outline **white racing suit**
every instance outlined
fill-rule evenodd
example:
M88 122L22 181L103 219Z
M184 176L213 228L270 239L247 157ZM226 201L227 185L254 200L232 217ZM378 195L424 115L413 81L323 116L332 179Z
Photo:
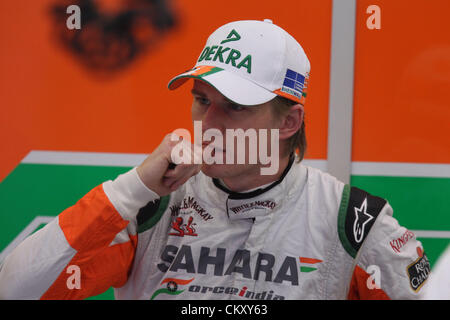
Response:
M430 268L421 244L412 232L400 226L392 216L392 208L385 200L344 184L333 177L316 169L291 161L280 180L264 188L245 193L231 193L217 181L206 176L201 172L171 194L161 198L142 183L134 169L93 189L73 206L64 211L45 227L27 238L5 259L0 271L0 299L80 299L99 294L114 285L117 299L352 299L419 299L427 288L426 281Z

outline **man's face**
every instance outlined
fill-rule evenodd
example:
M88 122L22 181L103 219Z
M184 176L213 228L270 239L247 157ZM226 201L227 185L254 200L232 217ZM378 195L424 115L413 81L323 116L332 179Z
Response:
M234 149L234 157L233 164L226 164L227 142L227 138L226 129L243 129L244 132L248 129L254 129L257 135L258 142L260 140L259 129L267 129L267 151L269 155L271 151L270 140L270 129L277 128L278 122L274 116L271 105L267 103L256 106L243 106L235 104L229 100L214 88L208 84L199 80L195 80L192 92L193 97L192 110L192 121L201 121L202 125L202 134L209 129L215 129L219 130L223 138L223 143L214 148L212 155L223 159L223 164L219 164L215 163L211 164L202 163L202 171L208 176L222 179L246 176L252 175L260 173L261 163L249 164L249 139L246 137L245 150L245 164L237 164L238 148L235 138ZM208 144L214 142L208 141L203 141L204 150Z

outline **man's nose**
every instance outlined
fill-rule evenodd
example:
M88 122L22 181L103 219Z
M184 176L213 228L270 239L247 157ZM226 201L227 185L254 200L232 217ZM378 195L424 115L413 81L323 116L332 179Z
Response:
M202 127L204 131L208 129L214 128L219 130L222 131L222 124L224 116L222 107L216 103L212 103L203 115L202 120Z

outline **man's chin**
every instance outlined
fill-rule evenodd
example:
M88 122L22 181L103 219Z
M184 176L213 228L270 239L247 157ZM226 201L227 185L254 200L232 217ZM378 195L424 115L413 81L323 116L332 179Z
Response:
M235 176L238 175L244 171L245 171L245 165L225 164L207 164L203 163L201 166L201 170L205 175L210 177L213 178L221 179L230 178Z
M201 171L207 176L212 178L221 179L241 177L248 175L251 171L249 165L241 164L207 164L203 163L201 166Z
M213 178L221 179L227 176L226 171L226 165L216 164L202 164L201 167L201 171L207 176Z

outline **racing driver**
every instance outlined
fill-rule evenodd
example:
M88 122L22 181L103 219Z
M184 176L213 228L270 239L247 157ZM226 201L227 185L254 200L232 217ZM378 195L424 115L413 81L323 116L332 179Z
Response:
M304 121L304 106L310 63L300 44L284 30L267 19L263 21L237 21L221 26L210 35L193 68L169 81L169 89L174 89L188 82L192 84L192 120L201 122L203 131L213 129L224 134L229 129L278 129L278 168L274 174L261 175L262 161L250 164L248 156L243 163L172 163L172 151L180 142L168 134L156 149L137 167L96 187L43 228L27 238L4 260L0 272L0 299L82 299L102 293L113 285L116 299L241 299L420 299L426 289L429 264L421 244L412 232L400 226L392 216L393 210L387 201L339 181L330 175L301 163L306 146ZM212 154L217 158L232 150L214 145ZM267 148L275 153L275 144L270 143ZM205 150L209 145L207 140L201 145Z

